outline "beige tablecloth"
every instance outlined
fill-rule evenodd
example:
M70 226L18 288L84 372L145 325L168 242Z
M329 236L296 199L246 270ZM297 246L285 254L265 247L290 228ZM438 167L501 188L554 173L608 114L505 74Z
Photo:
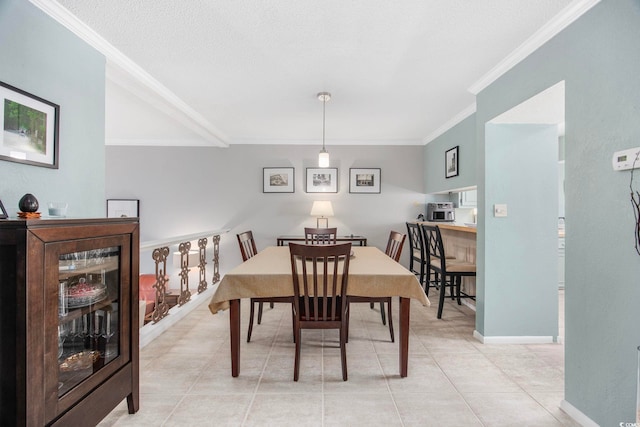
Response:
M289 247L282 247L268 247L249 260L239 265L225 275L215 292L209 304L210 311L214 314L229 307L229 300L258 297L293 296ZM354 255L350 260L348 291L348 295L372 297L397 296L416 299L424 305L431 305L414 274L375 247L356 247L352 248Z

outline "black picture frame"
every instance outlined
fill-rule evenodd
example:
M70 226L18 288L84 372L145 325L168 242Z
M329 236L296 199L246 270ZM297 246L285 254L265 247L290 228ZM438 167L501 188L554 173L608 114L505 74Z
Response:
M338 193L338 168L306 168L306 193Z
M445 156L445 178L451 178L459 175L459 145L446 151Z
M107 218L130 217L140 217L139 199L107 199L106 203L107 211Z
M55 169L59 169L59 119L60 107L56 104L0 81L0 117L2 124L0 131L0 159L13 162Z
M295 193L295 169L292 167L263 167L263 193Z
M6 211L4 206L1 200L0 201L0 219L7 219L8 217L7 211Z
M352 193L375 194L381 194L381 168L349 168L349 192Z

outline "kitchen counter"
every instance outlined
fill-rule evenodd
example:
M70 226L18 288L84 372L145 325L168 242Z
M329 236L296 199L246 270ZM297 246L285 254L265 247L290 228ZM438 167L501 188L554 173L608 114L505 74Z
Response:
M422 223L430 225L437 225L442 230L450 230L464 232L477 234L477 228L458 223L453 222L417 222Z
M476 262L477 232L476 228L459 223L451 222L416 222L420 224L436 225L440 228L446 256L453 256L458 259L474 263ZM475 295L476 277L463 277L462 282L462 290L469 295ZM470 300L465 299L463 303L475 309L475 304Z

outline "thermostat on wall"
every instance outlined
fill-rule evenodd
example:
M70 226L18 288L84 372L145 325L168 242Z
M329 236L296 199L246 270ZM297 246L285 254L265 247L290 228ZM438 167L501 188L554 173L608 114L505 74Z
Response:
M629 149L616 152L613 155L612 162L614 171L618 171L627 170L636 168L640 168L640 147L638 147Z

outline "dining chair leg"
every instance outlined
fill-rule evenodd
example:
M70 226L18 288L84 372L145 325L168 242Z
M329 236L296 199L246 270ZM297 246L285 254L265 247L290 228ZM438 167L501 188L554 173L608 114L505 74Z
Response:
M346 335L345 342L348 343L349 337L349 330L350 312L350 305L351 304L347 303L347 308L345 316L346 316Z
M384 303L382 302L380 302L380 309L383 326L387 324L385 316Z
M346 348L346 338L348 334L348 330L344 324L343 325L340 330L340 343L341 355L342 373L343 381L347 381L347 371Z
M294 372L294 381L298 381L299 375L300 360L301 348L301 331L298 325L294 326L295 342L296 340L295 347Z
M259 304L258 313L258 317L257 322L260 326L261 323L263 310L263 304L261 301Z
M254 315L254 307L255 303L252 301L250 301L250 316L248 329L247 338L247 342L250 342L253 327Z
M462 276L458 275L456 279L456 287L457 301L458 305L461 305L461 286Z
M394 332L392 320L392 298L389 298L388 303L387 301L388 309L388 320L389 328L390 332L391 342L395 342Z
M439 303L437 317L437 318L441 320L444 303L446 288L446 283L444 274L441 274L440 277L441 281L440 288Z

